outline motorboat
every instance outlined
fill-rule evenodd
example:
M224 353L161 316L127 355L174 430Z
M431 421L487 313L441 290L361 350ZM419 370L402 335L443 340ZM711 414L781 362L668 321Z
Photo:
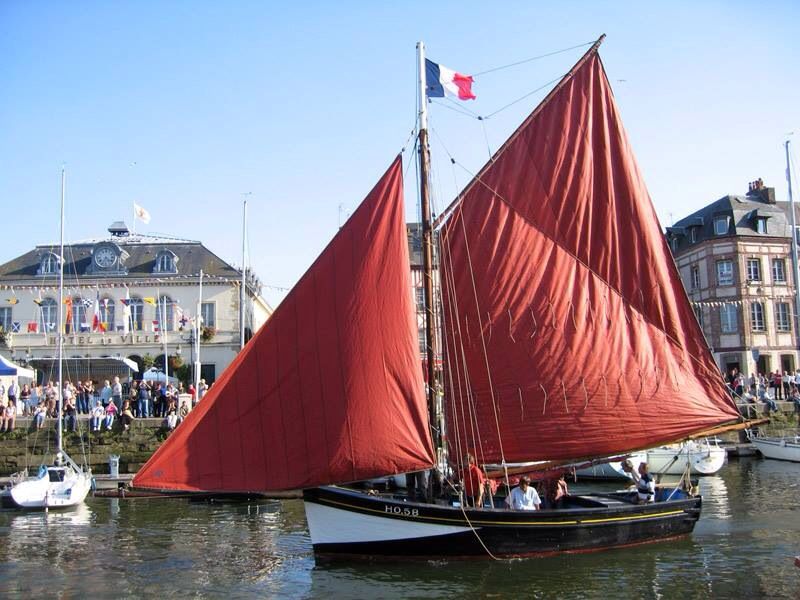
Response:
M690 440L682 443L663 446L654 448L647 451L647 460L650 472L656 474L679 475L685 472L688 464L692 474L703 475L712 475L718 472L725 464L727 455L726 450L719 446L716 438L707 438L702 440Z

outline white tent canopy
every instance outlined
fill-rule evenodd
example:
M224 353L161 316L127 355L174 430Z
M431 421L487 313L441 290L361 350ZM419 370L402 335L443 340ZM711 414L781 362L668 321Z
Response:
M171 376L167 378L166 374L162 371L154 367L152 367L144 372L142 376L142 380L150 382L155 382L166 383L168 378L168 383L172 383L174 385L178 385L178 379Z
M0 375L16 376L33 380L35 376L35 371L18 365L1 355L0 356Z

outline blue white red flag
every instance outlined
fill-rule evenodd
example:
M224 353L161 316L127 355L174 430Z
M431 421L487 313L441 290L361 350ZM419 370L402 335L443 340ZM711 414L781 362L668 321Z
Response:
M426 59L426 89L428 97L443 97L447 94L452 95L461 100L468 100L477 98L472 92L471 88L473 81L472 76L462 74Z

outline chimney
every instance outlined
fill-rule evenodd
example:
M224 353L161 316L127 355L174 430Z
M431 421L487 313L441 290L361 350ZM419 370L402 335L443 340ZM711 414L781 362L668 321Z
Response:
M752 200L759 201L766 204L776 204L775 193L775 189L771 187L766 187L764 184L763 179L760 178L749 183L747 196Z

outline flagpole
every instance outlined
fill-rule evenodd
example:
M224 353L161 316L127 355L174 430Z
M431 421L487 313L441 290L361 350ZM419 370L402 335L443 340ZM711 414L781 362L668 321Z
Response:
M167 335L166 312L166 295L163 296L162 309L162 316L160 329L160 333L163 337L163 341L165 364L164 366L165 378L164 386L168 384L169 375L168 358L168 344Z

